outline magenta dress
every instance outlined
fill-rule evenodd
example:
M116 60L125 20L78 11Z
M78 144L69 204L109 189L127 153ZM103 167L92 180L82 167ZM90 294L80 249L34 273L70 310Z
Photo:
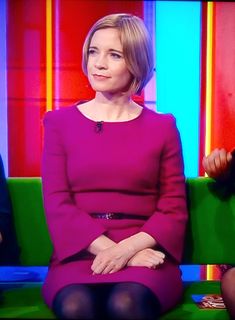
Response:
M70 284L84 284L130 282L137 282L147 287L154 293L161 303L163 312L175 306L180 300L182 293L182 282L179 267L184 239L184 234L187 217L185 183L180 137L173 115L160 114L145 108L137 118L123 122L103 122L102 126L97 131L97 123L83 115L75 105L66 108L46 113L44 120L45 131L42 168L43 197L46 217L50 234L54 249L47 276L43 285L43 294L45 301L50 307L57 292L62 288ZM102 234L117 242L140 231L144 231L154 237L162 250L166 253L166 262L156 269L150 269L146 267L126 267L118 272L104 275L92 275L91 266L94 257L85 250L90 243ZM146 220L138 219L95 219L89 215L93 213L115 212L146 216Z

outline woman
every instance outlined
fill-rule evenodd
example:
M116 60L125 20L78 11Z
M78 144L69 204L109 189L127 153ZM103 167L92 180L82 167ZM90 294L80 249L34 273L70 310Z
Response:
M181 258L187 212L186 208L185 183L180 137L172 115L158 114L135 103L130 97L134 94L139 94L153 74L153 56L150 38L143 21L138 17L128 14L113 14L102 18L93 25L86 38L83 49L83 69L95 93L95 98L90 101L47 113L44 120L45 132L42 172L44 203L47 221L54 248L49 270L43 289L43 294L46 302L60 318L156 319L159 314L173 307L179 302L182 292L181 274L178 265Z
M227 184L234 184L235 170L235 165L234 150L231 152L229 152L223 148L221 149L216 149L212 151L209 155L204 157L202 163L205 170L208 176ZM235 267L230 265L221 265L222 274L221 283L221 288L223 299L230 315L231 319L235 319Z

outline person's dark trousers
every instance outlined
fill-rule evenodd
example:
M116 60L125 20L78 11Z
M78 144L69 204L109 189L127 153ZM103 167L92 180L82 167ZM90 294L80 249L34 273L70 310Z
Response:
M12 214L12 209L11 202L7 185L2 159L0 154L0 232L2 237L2 241L0 244L0 265L20 265L19 256L19 248L17 244L16 236L15 231Z

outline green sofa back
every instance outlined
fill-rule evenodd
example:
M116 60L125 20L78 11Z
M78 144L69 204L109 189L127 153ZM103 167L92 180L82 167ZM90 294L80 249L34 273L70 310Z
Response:
M185 250L183 258L183 263L194 264L235 264L234 246L235 240L235 185L217 183L212 179L204 177L195 178L187 179L187 197L189 212L189 220L187 228L187 233L185 241Z
M46 223L45 218L42 200L41 179L39 178L8 178L8 184L13 210L14 221L18 243L20 247L21 254L20 256L22 265L29 266L44 266L48 265L49 259L52 251L52 247Z
M214 264L235 263L234 247L235 239L235 192L229 187L215 183L212 179L202 177L187 179L187 190L189 214L189 218L185 241L185 251L183 257L183 264ZM21 259L22 265L34 266L47 265L52 251L52 247L45 219L42 201L41 178L8 178L8 184L12 203L14 220L18 242L21 249Z

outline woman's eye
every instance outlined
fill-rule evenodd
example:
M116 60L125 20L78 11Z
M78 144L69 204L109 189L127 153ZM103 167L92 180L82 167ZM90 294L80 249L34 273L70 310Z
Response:
M97 52L93 49L89 49L88 51L88 55L92 55L96 53Z
M123 57L121 55L113 52L112 54L111 52L111 56L115 59L120 59Z

